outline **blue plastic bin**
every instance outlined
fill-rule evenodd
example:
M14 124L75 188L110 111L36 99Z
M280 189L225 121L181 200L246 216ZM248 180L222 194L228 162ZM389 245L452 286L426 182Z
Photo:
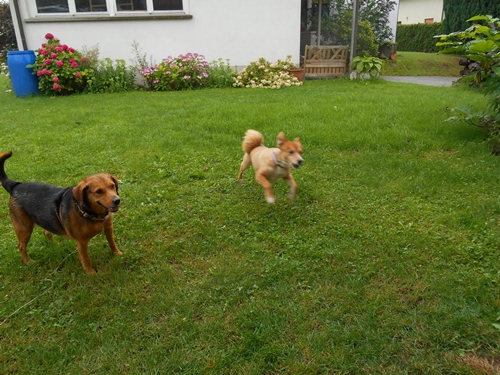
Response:
M32 94L39 94L38 85L38 77L32 74L34 69L30 68L26 68L27 65L34 64L35 60L35 54L33 50L27 50L23 51L8 51L7 58L7 63L14 91L17 97L23 97Z

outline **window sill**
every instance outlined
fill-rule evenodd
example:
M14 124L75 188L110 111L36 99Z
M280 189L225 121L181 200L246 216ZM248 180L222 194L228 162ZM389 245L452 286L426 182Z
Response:
M133 15L129 12L125 14L116 14L112 16L108 14L102 15L40 15L35 18L24 19L24 22L29 23L59 22L85 22L108 21L128 21L171 20L192 19L192 15L186 14L141 14Z

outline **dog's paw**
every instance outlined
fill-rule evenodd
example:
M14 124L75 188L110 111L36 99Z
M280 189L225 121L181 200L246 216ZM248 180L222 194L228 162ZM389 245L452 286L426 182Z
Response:
M273 197L267 197L266 199L267 203L272 204L276 203L275 202L275 198Z
M291 201L294 200L294 199L296 195L291 193L287 196L287 199Z

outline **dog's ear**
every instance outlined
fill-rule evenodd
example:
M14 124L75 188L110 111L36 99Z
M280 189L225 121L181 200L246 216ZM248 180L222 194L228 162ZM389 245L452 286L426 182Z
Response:
M115 176L111 175L108 176L112 179L112 180L115 186L115 190L118 195L118 180Z
M80 206L84 206L84 199L88 186L85 180L82 180L78 185L74 187L72 191L73 195L73 196Z
M300 140L299 136L298 138L297 136L294 140L294 142L299 142Z
M281 149L286 142L287 142L287 140L283 132L280 132L277 137L277 147Z

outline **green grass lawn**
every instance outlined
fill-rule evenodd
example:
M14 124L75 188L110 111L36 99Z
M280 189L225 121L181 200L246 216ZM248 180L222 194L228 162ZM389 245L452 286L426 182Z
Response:
M398 51L396 60L385 60L381 75L394 76L440 76L459 77L462 68L458 63L461 57L454 55L441 55L430 53L425 53Z
M61 186L73 185L86 175L106 171L119 177L122 207L115 217L115 237L124 257L113 257L102 234L90 242L90 257L98 275L88 277L83 271L72 241L58 237L50 243L38 228L33 234L28 251L36 263L23 266L8 213L8 193L0 191L0 363L0 374L483 374L495 374L492 363L500 360L499 300L500 256L499 158L491 155L479 128L446 122L447 109L467 102L479 108L485 105L484 96L461 87L433 87L380 81L355 82L339 79L308 81L302 86L279 90L221 89L178 92L130 92L121 94L15 98L12 93L0 92L0 150L14 153L5 166L10 178L20 181L41 181ZM263 132L267 146L274 146L278 131L303 142L305 164L293 173L300 190L294 203L286 200L288 186L282 181L275 182L276 204L268 205L251 169L245 172L243 183L235 179L242 159L241 138L249 127ZM481 371L480 363L491 363L489 372Z

